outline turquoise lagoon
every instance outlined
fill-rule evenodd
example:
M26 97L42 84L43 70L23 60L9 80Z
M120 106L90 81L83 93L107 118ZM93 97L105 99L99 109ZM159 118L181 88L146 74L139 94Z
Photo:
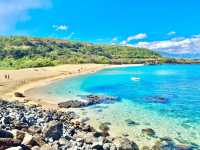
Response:
M89 117L92 125L96 127L102 122L111 122L110 129L112 135L116 136L128 134L130 139L134 140L140 145L145 145L150 146L160 137L171 137L176 143L189 144L196 146L200 145L200 65L169 65L150 65L130 67L112 68L99 71L95 73L69 78L55 82L49 85L31 90L36 92L38 97L41 96L50 97L59 101L64 101L72 99L80 99L80 95L93 94L101 94L120 97L120 100L113 104L101 104L76 110L80 115L82 117ZM156 137L149 137L140 133L143 128L152 128L156 133ZM127 124L127 120L131 120L137 123L134 125ZM161 101L157 101L160 97Z

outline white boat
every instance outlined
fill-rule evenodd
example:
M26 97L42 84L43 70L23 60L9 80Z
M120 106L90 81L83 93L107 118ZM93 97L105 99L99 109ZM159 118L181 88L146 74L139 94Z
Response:
M131 80L136 81L141 79L137 77L132 77Z

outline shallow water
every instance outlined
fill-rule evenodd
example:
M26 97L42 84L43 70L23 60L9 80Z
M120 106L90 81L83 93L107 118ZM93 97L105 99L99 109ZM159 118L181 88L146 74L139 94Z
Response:
M79 95L92 94L102 94L120 97L122 100L112 104L102 104L78 110L81 116L87 116L91 118L90 123L97 127L100 122L110 122L112 135L116 136L119 135L128 134L131 139L142 145L152 145L156 140L156 138L148 137L142 134L141 131L144 128L151 128L155 130L157 137L171 137L178 143L200 145L200 65L155 65L153 66L143 66L106 69L95 73L58 81L50 85L36 89L38 98L41 95L50 97L59 101L65 101L69 99L80 99ZM128 125L126 121L128 118L138 123L135 125Z

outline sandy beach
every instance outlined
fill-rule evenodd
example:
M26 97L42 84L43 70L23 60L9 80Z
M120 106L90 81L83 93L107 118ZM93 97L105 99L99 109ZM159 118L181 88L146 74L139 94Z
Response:
M4 99L15 100L24 101L24 98L18 98L14 96L14 93L17 92L23 93L27 90L41 86L52 83L54 81L78 75L95 72L96 71L107 68L117 67L136 66L140 65L141 64L127 65L117 65L97 64L69 64L65 65L62 65L50 67L32 68L23 69L15 70L0 70L0 97ZM26 97L29 101L29 103L39 104L49 108L50 107L56 108L54 102L43 99L38 100L34 100L30 97ZM9 75L9 79L8 79L4 76Z
M21 100L18 98L14 97L14 92L19 92L23 93L27 90L32 88L50 83L56 80L62 79L64 78L82 74L94 72L100 69L102 69L109 66L110 65L98 64L86 64L74 65L70 65L66 64L68 65L62 65L50 67L35 68L31 68L16 70L0 70L0 97L6 99L14 99ZM9 75L9 79L8 79L4 76ZM41 104L44 102L40 102Z

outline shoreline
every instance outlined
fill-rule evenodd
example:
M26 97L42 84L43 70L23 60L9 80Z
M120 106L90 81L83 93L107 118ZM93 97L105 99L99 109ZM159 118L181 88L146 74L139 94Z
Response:
M34 107L42 108L45 110L62 113L67 112L73 112L79 116L78 122L87 119L87 124L91 126L94 130L99 132L99 127L101 124L108 123L110 136L114 139L118 137L126 138L132 141L133 140L138 146L138 147L142 148L148 145L148 147L154 147L158 140L160 143L164 139L168 132L167 133L164 129L164 133L160 128L157 128L156 123L159 124L159 122L149 123L149 119L148 121L144 121L137 118L131 118L125 112L125 116L128 116L127 118L125 117L117 123L113 125L114 120L111 118L118 119L116 118L122 114L117 114L111 117L112 118L106 117L102 121L97 121L100 117L96 117L90 114L95 114L97 110L83 110L85 109L79 110L75 108L68 108L70 109L62 108L58 108L57 104L52 101L48 100L33 100L30 96L30 101L26 102L25 100L29 97L21 98L18 99L21 104L27 105L31 105L35 106L29 108L36 108ZM50 77L46 79L42 79L35 81L31 81L27 84L20 86L16 91L21 92L26 95L25 91L30 90L31 87L36 88L50 84L56 81L64 79L70 77L93 73L100 70L104 69L135 66L143 66L143 64L139 64L137 65L105 65L89 67L89 69L78 72L74 72L73 74L62 75L53 77ZM174 138L174 134L171 134L167 140L169 139L174 142L174 146L187 147L191 146L186 142L181 142L176 139L176 135ZM134 116L136 114L140 113L144 114L148 114L148 111L145 111L138 107L134 106L133 111L134 109L139 110L135 114L133 113L129 115ZM127 128L127 121L131 123L135 124L135 120L141 126L134 126L135 129ZM116 104L116 108L113 104L109 109L110 113L115 112L120 106ZM157 135L152 137L145 133L143 133L143 130L152 130L153 134ZM163 121L163 125L167 126L169 122L174 122L175 120L171 120L164 123L164 118L158 118ZM14 94L14 91L12 91L8 94ZM13 102L13 105L16 105L18 103ZM128 102L123 105L128 106ZM153 120L157 120L156 115ZM122 129L118 129L119 124ZM180 128L182 133L185 131ZM4 100L12 100L10 98ZM108 116L105 112L104 116ZM154 115L151 114L152 119ZM17 100L14 96L13 99ZM126 108L125 110L128 110L127 106ZM180 132L177 129L176 132ZM84 137L86 134L84 132Z
M23 69L17 70L1 70L0 73L0 77L2 78L4 74L11 74L11 79L6 81L5 79L0 79L0 92L1 96L0 98L11 101L22 101L28 100L28 104L32 104L41 105L45 108L50 109L58 109L57 104L57 102L54 102L47 99L37 100L28 95L24 98L20 98L15 96L14 95L15 92L19 92L24 94L27 90L31 90L31 89L47 85L52 83L56 81L71 77L87 74L93 73L100 70L112 68L126 67L137 66L142 66L145 64L124 64L120 65L100 64L78 64L72 65L68 64L66 65L62 65L50 67L32 68ZM13 74L15 74L22 77L18 78L20 77L13 78ZM6 86L7 84L6 90L3 89L5 84Z

